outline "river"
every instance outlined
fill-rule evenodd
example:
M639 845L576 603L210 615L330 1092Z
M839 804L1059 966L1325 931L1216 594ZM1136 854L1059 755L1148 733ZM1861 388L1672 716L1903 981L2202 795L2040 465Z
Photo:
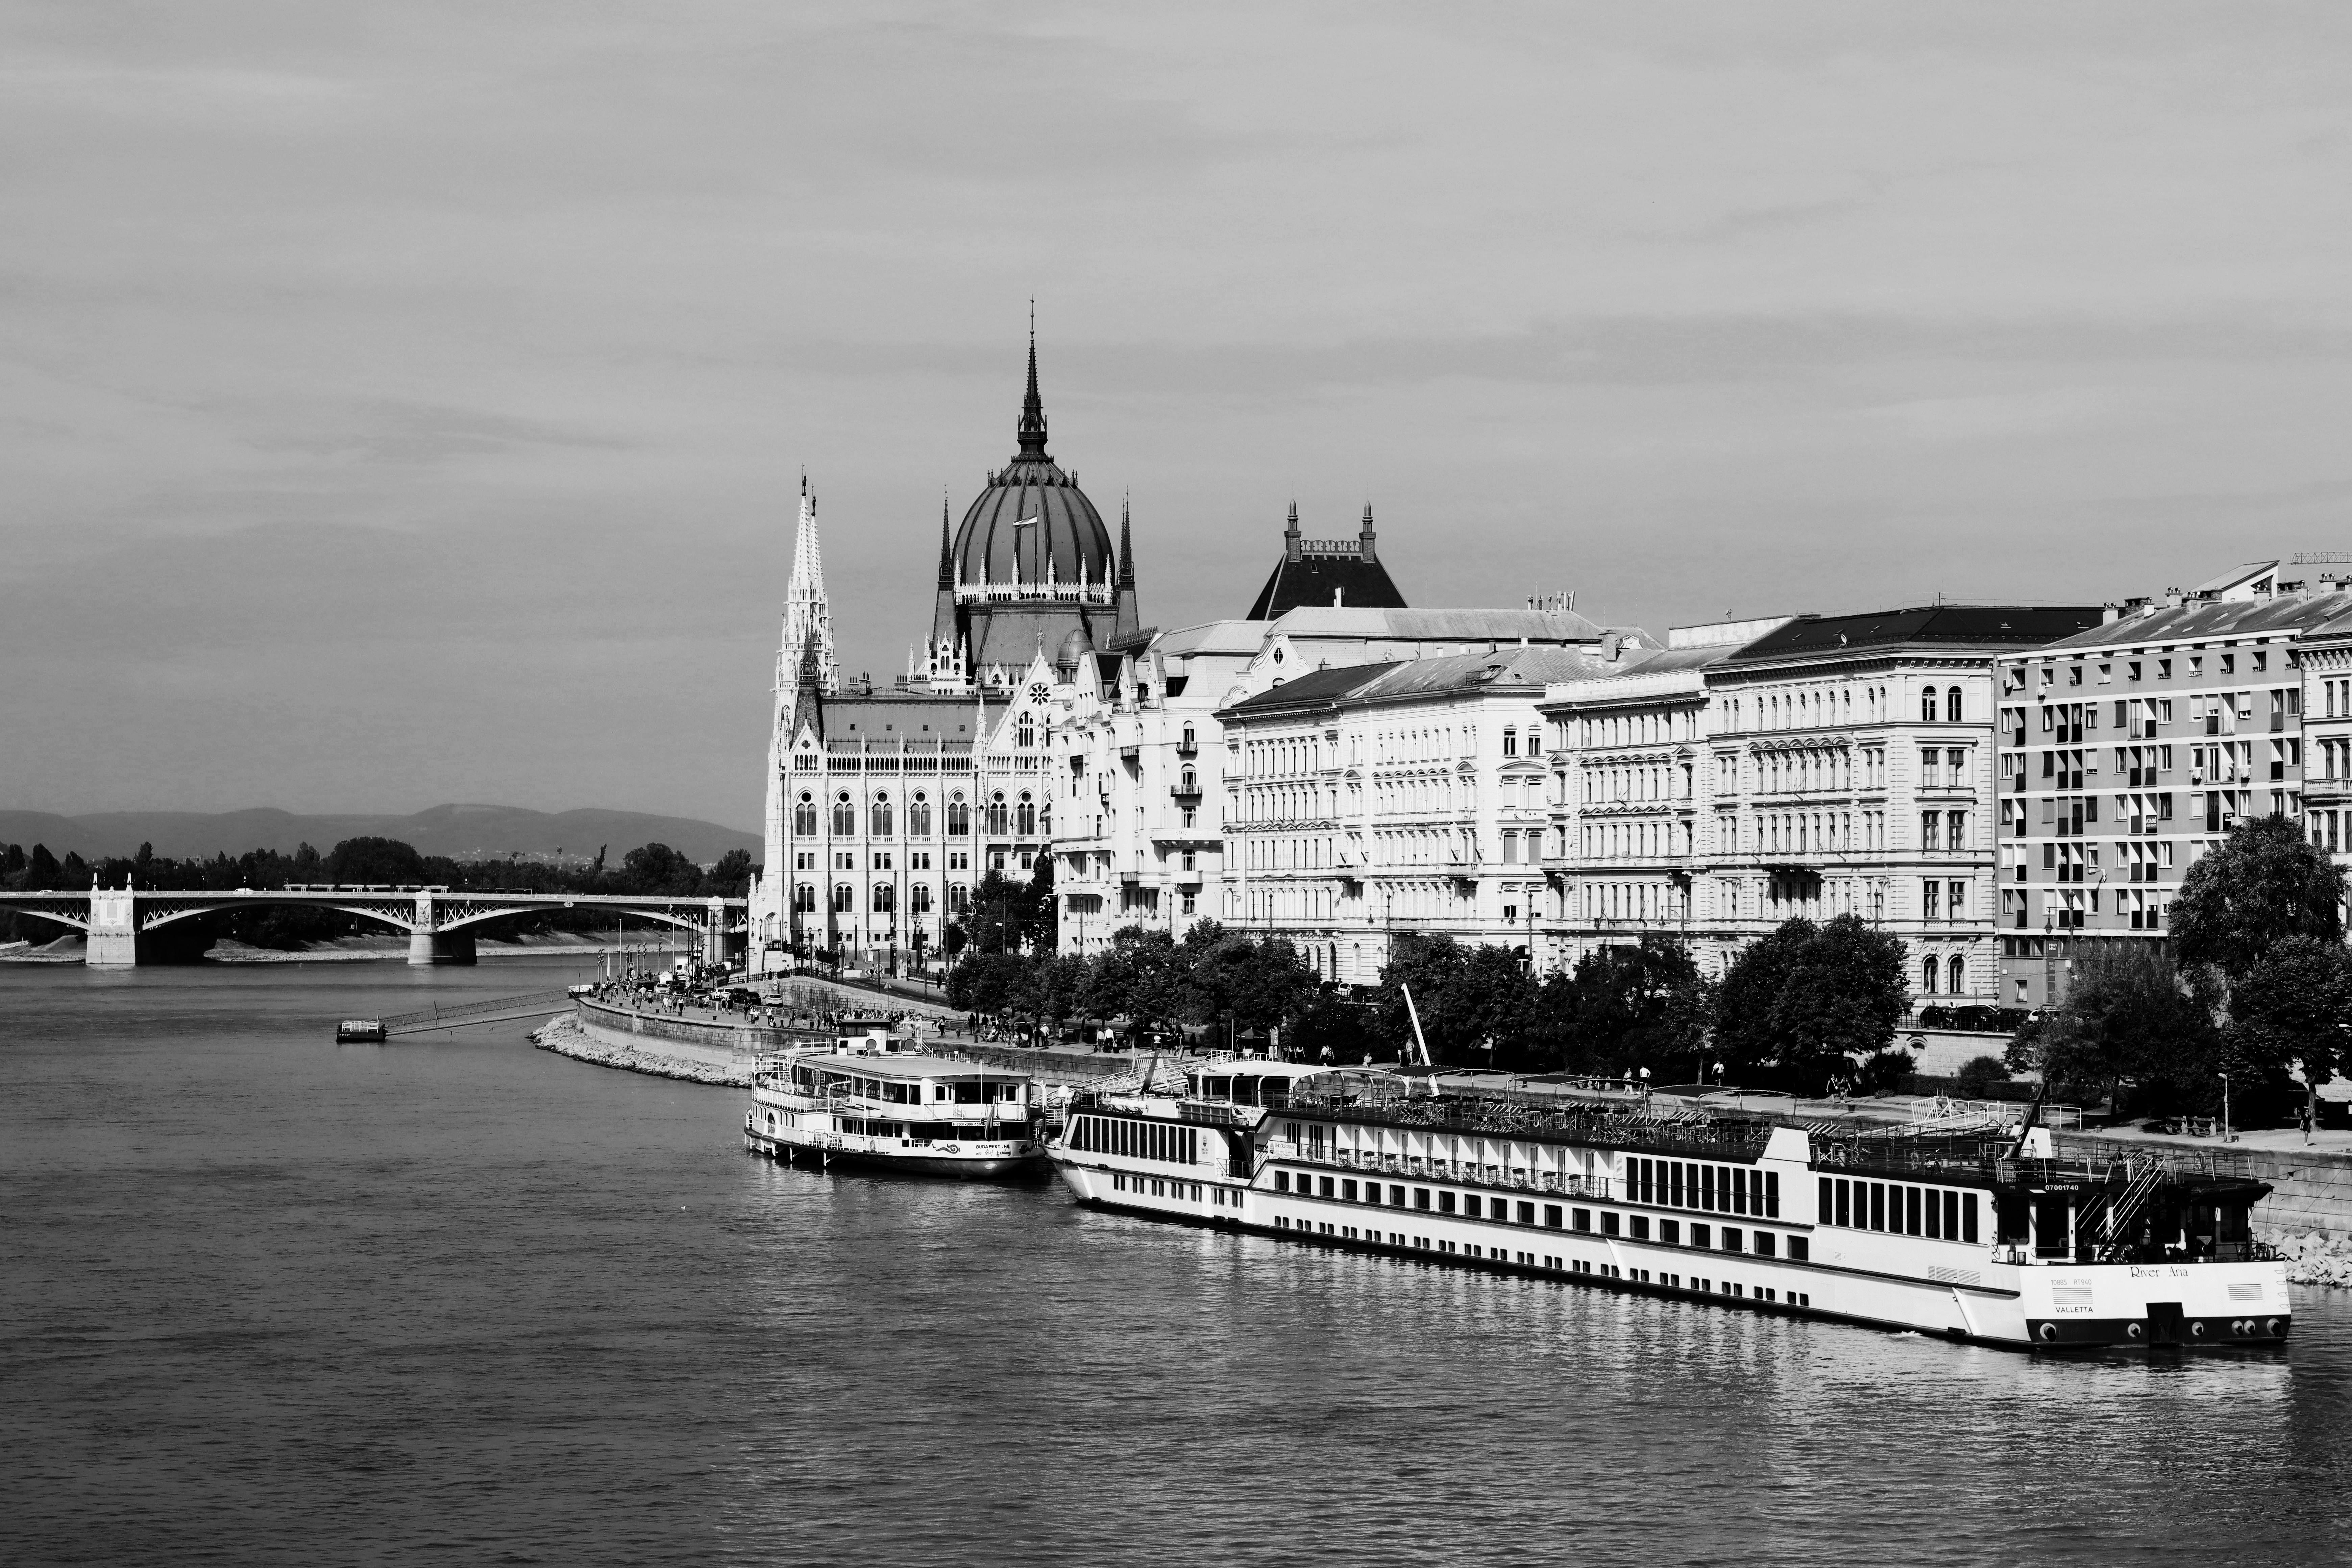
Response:
M89 970L0 964L0 1556L9 1563L2290 1563L2344 1561L2352 1441L2352 1296L2298 1289L2295 1341L2283 1356L2064 1362L1152 1225L1076 1210L1056 1186L966 1186L782 1169L740 1152L740 1095L569 1062L529 1047L520 1023L358 1047L330 1043L333 1020L553 986L579 977L571 964L516 959L438 972L377 963Z

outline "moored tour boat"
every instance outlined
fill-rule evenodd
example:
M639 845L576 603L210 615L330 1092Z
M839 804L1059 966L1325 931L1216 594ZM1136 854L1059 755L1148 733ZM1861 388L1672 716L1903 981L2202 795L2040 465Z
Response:
M1082 1202L1150 1217L1246 1229L1287 1239L1772 1312L1832 1319L2034 1350L2281 1344L2292 1325L2284 1264L2250 1238L2249 1209L2269 1191L2217 1154L2161 1154L2108 1162L2057 1159L2048 1131L1832 1135L1781 1116L1733 1112L1631 1092L1584 1097L1441 1088L1439 1078L1230 1060L1191 1068L1181 1093L1079 1095L1048 1155Z
M919 1047L882 1030L860 1029L825 1047L762 1058L754 1074L744 1136L747 1149L779 1160L866 1163L919 1173L963 1179L1001 1178L1044 1168L1041 1094L1031 1078L971 1061L919 1054Z

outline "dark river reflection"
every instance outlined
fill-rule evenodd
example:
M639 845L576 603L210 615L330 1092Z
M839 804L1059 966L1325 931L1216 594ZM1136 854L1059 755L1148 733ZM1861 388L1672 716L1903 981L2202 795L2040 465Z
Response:
M2297 1291L2297 1340L2284 1357L2066 1363L1154 1226L1076 1211L1056 1186L980 1187L780 1170L740 1152L740 1096L578 1065L528 1048L518 1024L366 1048L329 1044L334 1018L551 986L576 976L554 963L520 960L436 973L382 964L91 973L0 965L0 1559L9 1563L2260 1563L2344 1561L2352 1407L2352 1304L2341 1292Z

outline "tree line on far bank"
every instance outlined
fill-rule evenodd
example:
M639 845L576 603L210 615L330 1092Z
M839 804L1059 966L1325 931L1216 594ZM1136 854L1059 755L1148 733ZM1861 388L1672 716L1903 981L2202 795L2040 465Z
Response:
M405 842L382 837L358 837L341 841L324 854L305 842L290 854L263 848L231 857L174 858L156 856L145 843L135 855L88 860L70 851L60 860L45 845L0 847L0 889L81 891L98 886L213 891L283 889L290 884L446 885L453 889L677 897L743 897L752 868L748 852L733 849L707 869L665 844L653 843L629 850L614 867L602 851L586 866L560 866L518 858L465 861L422 854ZM331 910L285 906L205 917L213 931L257 946L280 947L352 934L381 933L384 927ZM608 930L613 917L601 911L555 910L512 917L494 928L501 932L521 929ZM71 929L12 910L0 912L0 940L49 941Z
M1758 1088L1784 1082L1816 1092L1832 1077L1889 1082L1910 1071L1910 1057L1885 1049L1907 1005L1902 943L1849 916L1822 925L1793 920L1743 953L1720 983L1705 978L1684 943L1662 934L1591 952L1572 971L1538 977L1517 951L1411 933L1397 936L1377 985L1360 1002L1323 980L1286 938L1256 938L1203 920L1181 941L1137 925L1117 931L1103 952L1084 955L1015 952L998 941L963 958L949 977L949 998L955 1005L1014 1018L1047 1033L1092 1025L1140 1046L1191 1036L1210 1046L1252 1037L1277 1038L1286 1053L1318 1059L1327 1047L1339 1062L1398 1058L1412 1042L1414 1011L1433 1059L1443 1065L1631 1076L1647 1068L1657 1083L1719 1077Z

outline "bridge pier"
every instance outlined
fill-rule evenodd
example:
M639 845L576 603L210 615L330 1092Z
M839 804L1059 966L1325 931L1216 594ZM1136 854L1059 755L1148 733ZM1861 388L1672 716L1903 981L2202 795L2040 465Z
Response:
M127 884L120 889L93 888L90 894L89 925L87 929L86 964L92 967L133 967L137 966L138 929L133 891Z
M727 954L726 904L721 899L711 899L707 905L707 920L703 931L703 961L708 964L724 968Z
M407 961L411 966L472 965L478 961L472 931L440 931L434 893L421 890L415 896Z
M474 933L466 931L448 932L411 931L407 963L413 966L473 965L478 962Z

